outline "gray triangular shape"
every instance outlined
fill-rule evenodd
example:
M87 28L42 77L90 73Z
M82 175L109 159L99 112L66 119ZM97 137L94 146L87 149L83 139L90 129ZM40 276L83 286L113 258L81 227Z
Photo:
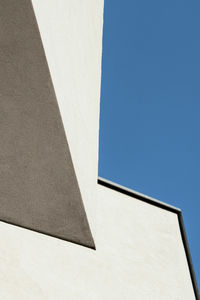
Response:
M88 223L76 177L59 110L51 79L33 9L30 0L0 0L0 220L44 233L89 247L94 248L94 243Z

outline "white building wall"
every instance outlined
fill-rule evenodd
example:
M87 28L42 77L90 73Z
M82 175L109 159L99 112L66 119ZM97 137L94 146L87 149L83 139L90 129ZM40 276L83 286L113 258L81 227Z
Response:
M94 187L96 183L98 173L97 169L98 153L99 108L100 104L101 61L102 51L103 6L103 0L34 0L32 1L43 43L55 90L69 145L71 152L73 162L90 225L94 232L95 218L95 202Z
M10 300L37 299L61 300L66 299L75 300L79 299L94 300L130 300L135 299L140 300L184 300L195 299L187 263L178 225L177 215L134 199L134 198L127 196L98 185L96 197L98 206L97 215L97 231L95 237L97 251L13 226L1 223L0 228L1 243L0 252L0 299Z
M96 184L97 176L98 132L99 101L100 97L101 56L103 0L32 0L42 38L63 121L84 203L92 230L96 246L96 251L64 241L0 222L0 299L7 300L45 300L62 300L66 299L73 300L81 299L86 300L162 300L184 300L195 299L176 214L160 209Z

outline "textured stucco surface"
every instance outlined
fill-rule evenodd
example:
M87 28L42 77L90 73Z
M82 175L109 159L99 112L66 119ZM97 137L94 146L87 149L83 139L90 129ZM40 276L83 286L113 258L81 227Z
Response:
M83 200L93 230L96 247L96 251L34 232L0 222L0 299L9 300L51 300L76 299L91 300L190 300L195 299L176 214L161 209L96 184L97 178L98 132L99 99L100 89L101 45L103 0L32 0L40 30L66 133Z
M92 232L95 233L96 227L96 212L95 189L98 173L98 141L100 94L101 70L102 42L103 12L103 0L32 0L45 51L59 106L76 174L87 215Z
M71 158L59 110L49 72L33 9L30 0L0 0L0 219L9 222L46 233L91 247L95 247L91 234L82 201Z
M141 300L194 300L195 298L178 224L177 215L98 185L96 199L98 208L97 219L97 229L95 237L96 251L70 243L6 224L0 224L1 245L0 250L0 298L7 300L23 300L36 299L61 300L66 299L75 300L79 299L90 300L130 300L134 299Z

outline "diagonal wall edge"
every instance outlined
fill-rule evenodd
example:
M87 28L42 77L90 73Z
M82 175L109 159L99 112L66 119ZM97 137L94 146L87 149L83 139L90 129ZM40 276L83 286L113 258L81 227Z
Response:
M29 0L14 1L10 0L2 0L0 4L0 76L1 80L0 101L0 179L1 183L0 188L0 219L4 221L41 232L89 247L95 248L82 200L60 114L42 44L32 6Z

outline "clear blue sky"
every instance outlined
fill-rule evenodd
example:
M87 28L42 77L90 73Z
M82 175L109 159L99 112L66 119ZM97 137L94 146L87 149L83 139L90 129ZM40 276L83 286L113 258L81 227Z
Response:
M200 68L200 0L105 0L102 79L101 102L100 145L99 176L103 177L178 207L182 209L188 238L198 283L200 288L200 220L199 216L200 206Z

